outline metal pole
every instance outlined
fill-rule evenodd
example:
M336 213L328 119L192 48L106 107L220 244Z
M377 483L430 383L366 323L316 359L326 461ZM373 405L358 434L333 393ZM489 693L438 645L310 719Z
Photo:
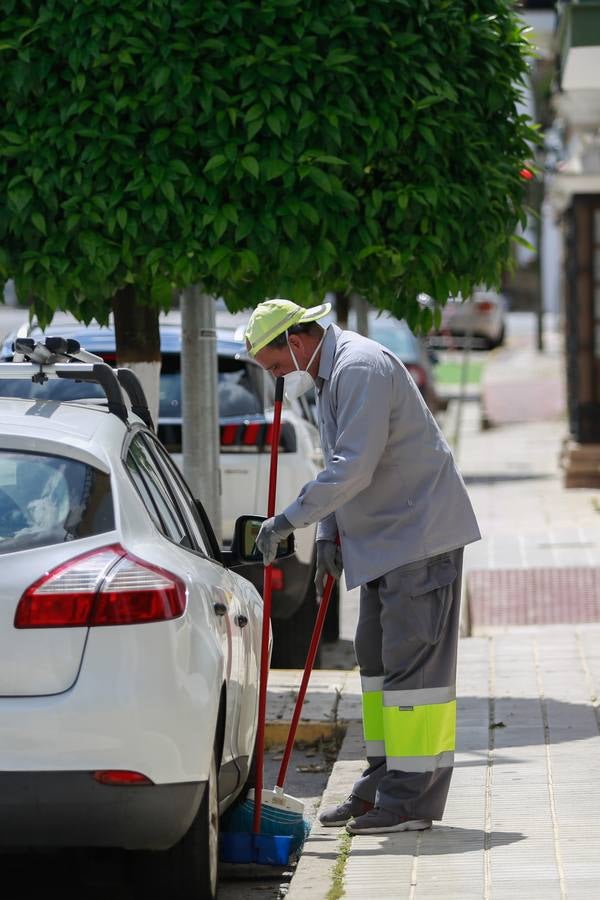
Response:
M459 396L457 402L457 409L456 413L454 434L452 443L454 457L458 462L458 454L460 438L460 433L462 425L462 416L463 406L466 399L466 388L468 381L468 373L472 343L472 329L468 329L465 335L461 371L461 375Z
M195 497L200 499L208 514L218 541L221 542L221 486L219 460L220 443L217 381L218 377L215 318L215 299L202 291L202 285L193 285L184 290L181 299L182 332L181 373L183 425L182 445L184 475Z

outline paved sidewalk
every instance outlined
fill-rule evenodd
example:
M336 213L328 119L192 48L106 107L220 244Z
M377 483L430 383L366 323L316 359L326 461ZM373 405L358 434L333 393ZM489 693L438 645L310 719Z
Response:
M445 818L429 832L349 838L343 830L313 826L287 896L288 900L326 900L338 873L342 880L342 897L351 900L510 900L596 900L600 894L600 723L596 698L600 693L600 625L521 629L488 638L465 638L460 641L457 758ZM357 714L360 691L358 676L345 680L340 699L330 695L347 727L346 737L322 801L323 807L344 798L362 767L363 744ZM333 682L339 673L328 673ZM348 858L343 866L339 853Z
M600 624L572 624L519 627L477 619L477 627L465 616L459 648L457 761L444 820L429 832L349 838L344 831L313 826L287 896L289 900L325 900L330 896L368 900L515 900L598 900L600 888ZM549 334L547 354L536 354L522 335L492 357L483 384L483 406L497 417L492 428L481 430L481 407L475 401L464 405L457 455L485 537L465 552L465 584L471 576L540 572L551 579L568 572L596 573L600 558L600 491L563 489L560 462L561 443L568 433L561 399L555 390L561 379L562 359L559 335ZM324 721L328 727L345 728L345 738L322 801L323 806L344 799L364 764L358 672L314 672L307 722ZM269 708L281 728L299 673L272 673ZM501 382L503 402L511 384L521 395L513 416L510 404L487 403ZM564 602L565 614L581 612L576 589ZM526 607L531 598L525 594L512 598ZM542 404L544 382L554 395ZM346 616L346 630L352 630L351 616ZM452 431L451 408L447 428Z

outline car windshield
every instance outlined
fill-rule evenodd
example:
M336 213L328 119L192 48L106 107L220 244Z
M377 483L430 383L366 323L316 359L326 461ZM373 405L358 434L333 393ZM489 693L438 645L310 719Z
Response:
M85 463L65 457L22 451L1 449L0 454L0 554L66 542L114 530L114 516L109 476Z

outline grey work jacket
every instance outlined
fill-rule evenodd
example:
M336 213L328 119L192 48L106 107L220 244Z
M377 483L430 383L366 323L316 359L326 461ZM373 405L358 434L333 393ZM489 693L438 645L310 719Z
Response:
M296 529L319 521L316 539L333 538L339 532L347 588L352 589L405 564L459 548L482 537L467 493L446 441L403 363L391 352L375 341L333 325L328 326L322 346L317 383L317 406L325 469L302 489L298 498L282 512Z

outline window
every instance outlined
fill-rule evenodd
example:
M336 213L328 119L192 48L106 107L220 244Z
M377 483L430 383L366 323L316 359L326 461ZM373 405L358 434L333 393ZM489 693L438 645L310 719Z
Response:
M70 458L22 451L0 450L0 554L66 542L112 531L115 527L109 476L87 464Z
M194 549L194 543L189 533L186 521L181 516L173 497L164 481L153 456L143 441L142 435L138 434L132 441L127 454L126 465L141 498L156 526L166 537L179 545Z
M99 398L105 401L106 396L101 386L90 382L77 382L65 379L50 379L43 384L34 383L29 379L0 379L0 396L37 400L70 401L93 399Z
M228 417L263 414L262 386L262 373L256 365L247 361L225 356L218 356L218 404L220 417ZM165 353L162 357L160 384L159 419L182 419L181 395L180 354Z
M150 452L155 456L157 465L168 484L170 491L174 498L181 516L185 519L188 529L194 540L194 546L206 555L220 560L220 552L213 533L205 528L195 501L188 487L174 463L161 445L149 435L145 435L143 439Z

